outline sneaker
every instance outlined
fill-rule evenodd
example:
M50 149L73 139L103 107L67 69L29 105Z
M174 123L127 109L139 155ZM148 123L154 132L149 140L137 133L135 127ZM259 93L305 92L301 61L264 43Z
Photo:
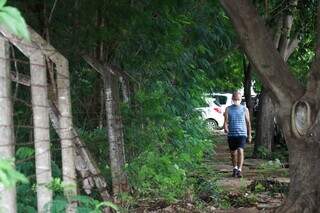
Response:
M232 173L232 177L237 177L237 172L239 171L235 168L234 168Z
M241 171L237 170L236 175L238 178L242 178L243 177Z

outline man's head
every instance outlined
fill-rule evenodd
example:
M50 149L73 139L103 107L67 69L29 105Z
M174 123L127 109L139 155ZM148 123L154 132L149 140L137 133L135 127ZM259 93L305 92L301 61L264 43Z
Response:
M234 93L233 91L232 100L235 105L240 105L241 104L242 96L240 92L239 91L235 91Z

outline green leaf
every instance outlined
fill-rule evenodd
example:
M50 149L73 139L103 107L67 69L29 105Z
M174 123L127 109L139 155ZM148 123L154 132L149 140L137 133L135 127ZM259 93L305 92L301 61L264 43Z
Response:
M6 187L12 186L11 185L11 184L8 178L8 177L2 169L0 172L0 183L4 185Z
M66 200L62 199L54 199L52 203L48 203L46 206L46 207L50 212L55 213L64 212L68 203Z
M28 29L25 21L18 10L17 9L13 7L8 6L6 7L1 8L0 13L0 23L4 25L7 29L16 35L25 39L30 40L30 37Z
M27 147L20 147L16 152L16 157L19 159L25 159L30 157L34 155L34 151L35 152L33 148Z
M2 184L6 187L10 187L15 185L16 183L17 182L28 183L28 179L22 174L18 172L14 169L12 161L8 160L0 160L0 183Z
M75 195L74 200L78 201L84 205L86 206L90 206L91 205L93 201L91 200L93 199L87 196L79 195L77 196L76 197Z
M3 8L6 3L6 0L0 0L0 9Z

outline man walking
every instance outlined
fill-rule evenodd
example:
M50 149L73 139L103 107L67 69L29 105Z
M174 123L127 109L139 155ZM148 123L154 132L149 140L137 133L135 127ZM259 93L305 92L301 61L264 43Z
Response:
M252 139L251 136L251 128L249 112L246 106L241 105L241 101L242 97L240 92L233 92L232 98L233 104L226 108L224 116L225 116L224 129L228 136L228 141L233 167L233 171L232 176L242 178L242 172L241 174L244 158L244 148L247 138L250 144Z

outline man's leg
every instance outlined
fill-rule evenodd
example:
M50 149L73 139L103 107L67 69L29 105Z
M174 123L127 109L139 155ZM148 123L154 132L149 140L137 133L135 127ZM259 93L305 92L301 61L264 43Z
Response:
M239 170L241 171L243 166L244 158L244 152L243 148L238 148L237 151L237 165Z
M246 141L246 137L239 137L238 145L237 150L237 164L238 168L237 177L241 178L242 176L242 171L244 160L244 149Z
M237 150L231 150L230 153L231 153L231 157L232 163L234 168L237 167L237 162L238 164L237 159Z
M235 143L233 137L228 137L228 142L231 158L232 163L233 167L232 174L233 177L237 177L236 176L238 170L237 163L237 148Z
M232 163L233 167L232 173L232 177L236 177L237 175L238 170L237 163L237 150L230 150Z

